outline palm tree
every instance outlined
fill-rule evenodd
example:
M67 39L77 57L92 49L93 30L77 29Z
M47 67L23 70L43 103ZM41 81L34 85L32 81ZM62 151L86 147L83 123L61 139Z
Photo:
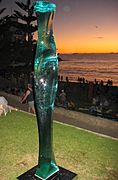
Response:
M1 10L0 8L0 16L6 9L7 8L2 8ZM6 17L6 16L2 18L0 18L0 24L3 22ZM0 0L0 4L2 1L3 0Z
M26 4L25 4L22 2L17 1L15 2L18 6L20 8L24 11L26 12L23 14L20 12L16 10L14 10L15 14L13 15L22 21L26 22L24 23L26 24L19 22L17 23L17 27L26 33L26 35L28 38L28 43L32 42L32 33L36 31L37 30L37 26L32 24L32 22L36 20L36 18L33 14L33 10L34 8L32 4L31 6L31 0L27 0Z
M2 14L6 8L2 8L4 9L0 9L0 14ZM1 1L0 0L0 2L1 2Z
M7 14L6 16L4 16L0 17L0 57L1 59L0 64L0 68L5 67L7 63L6 60L7 58L7 60L11 59L9 57L9 52L8 54L9 49L9 45L5 35L7 31L8 27L8 22L7 24L8 16ZM6 9L7 8L2 8L1 10L0 8L0 16ZM0 0L0 4L2 1L3 0Z
M4 21L6 17L7 16L0 18L0 24L1 26ZM0 8L0 15L4 12L6 8L2 8L1 10ZM0 0L0 4L2 1L3 0Z
M0 49L3 44L4 35L7 29L7 23L6 23L8 19L8 15L1 17L0 18ZM7 8L2 8L1 10L0 8L0 16L6 9ZM2 1L3 0L0 0L0 4Z

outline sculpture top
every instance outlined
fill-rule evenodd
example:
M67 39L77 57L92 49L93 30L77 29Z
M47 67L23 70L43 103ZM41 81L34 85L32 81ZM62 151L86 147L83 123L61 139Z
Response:
M55 11L56 7L56 5L52 3L45 1L36 1L34 4L34 8L35 12L42 12L42 13Z

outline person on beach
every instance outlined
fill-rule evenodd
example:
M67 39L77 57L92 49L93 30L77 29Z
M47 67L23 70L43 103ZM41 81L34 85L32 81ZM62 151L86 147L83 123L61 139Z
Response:
M61 58L59 53L57 54L58 58L58 61L63 61L62 58Z
M69 101L68 104L67 108L70 110L75 110L76 108L76 106L74 102L73 101Z
M90 101L93 97L93 94L94 84L91 80L89 83L88 90L88 98Z
M64 91L65 90L62 90L59 96L60 104L61 102L62 107L67 107L66 94Z
M23 102L27 101L28 107L28 112L32 112L35 113L34 101L33 94L32 84L28 84L28 87L21 101L21 103L25 103Z

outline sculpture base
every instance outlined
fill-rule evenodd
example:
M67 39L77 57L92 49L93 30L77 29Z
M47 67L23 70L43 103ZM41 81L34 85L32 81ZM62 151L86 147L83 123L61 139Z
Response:
M74 173L61 167L59 167L59 171L53 175L49 178L46 180L77 180L77 174ZM34 167L18 177L17 178L17 179L22 180L43 180L35 176L35 174L37 166L36 166Z

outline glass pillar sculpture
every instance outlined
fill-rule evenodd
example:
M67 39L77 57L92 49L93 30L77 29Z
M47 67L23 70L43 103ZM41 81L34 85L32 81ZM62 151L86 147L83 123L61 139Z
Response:
M56 97L58 78L58 59L56 53L56 47L53 34L53 22L54 14L56 9L56 5L45 1L36 1L34 4L34 10L37 16L38 32L38 38L35 58L34 65L34 85L35 99L36 111L38 127L39 135L39 160L37 169L35 175L41 179L47 179L54 174L60 170L56 164L54 157L52 143L53 145L53 132L52 128L53 124L52 119L52 113L54 106L55 97Z

